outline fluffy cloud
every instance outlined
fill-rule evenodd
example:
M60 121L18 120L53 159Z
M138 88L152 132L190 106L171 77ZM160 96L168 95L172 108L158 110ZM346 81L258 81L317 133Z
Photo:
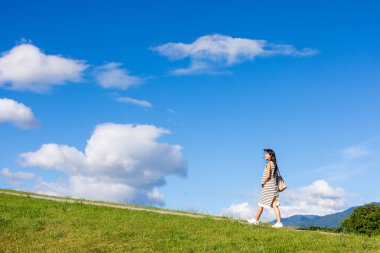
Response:
M310 56L316 54L318 50L307 48L298 50L291 45L283 44L277 44L269 43L264 40L259 40L239 38L235 38L218 34L213 34L200 37L190 44L180 43L169 43L150 48L162 55L167 57L171 60L179 60L187 58L190 58L190 66L187 68L182 68L172 71L172 74L181 75L192 74L215 73L218 69L240 63L244 61L252 60L258 56L270 56L274 55L297 56Z
M345 191L339 187L333 188L324 180L316 180L310 185L293 190L288 189L280 194L279 198L281 215L283 217L288 217L294 215L325 215L341 211L345 204ZM233 204L226 208L222 209L222 215L244 219L254 217L255 213L257 209L257 205L252 205L246 202L244 203ZM270 212L264 211L261 219L265 221L270 221L275 219L274 212L271 210Z
M233 204L228 207L229 208L225 208L222 210L222 214L225 216L241 219L246 219L251 218L255 216L255 210L254 206L250 205L248 202L244 202L244 203Z
M2 100L0 97L0 123L3 122L8 122L13 124L21 128L31 128L36 127L38 126L38 122L33 113L31 109L23 104L15 101L11 99L3 98Z
M81 61L70 59L57 55L46 55L37 47L31 44L21 44L2 54L0 58L0 87L16 90L24 91L45 92L55 85L62 85L68 82L80 82L82 73L87 67L87 65Z
M124 103L127 103L143 107L152 107L151 103L147 101L141 100L136 99L128 97L120 97L116 98L116 101Z
M91 137L88 141L84 153L73 147L55 144L43 144L39 150L21 154L20 158L23 165L64 171L69 177L69 181L63 183L45 182L36 186L37 191L51 194L98 199L121 202L132 202L143 205L164 205L164 196L158 191L158 187L165 185L165 177L169 175L176 175L182 177L187 177L187 164L182 155L180 146L157 142L158 137L170 131L150 125L126 125L107 123L97 126Z
M221 215L237 219L246 219L255 217L258 207L258 205L254 205L247 202L243 202L245 203L239 203L230 205L229 207L225 208L222 209ZM268 211L264 211L260 217L260 221L268 222L273 220L274 218L275 220L275 216L273 211L269 212Z
M96 68L94 72L95 77L98 84L105 88L114 88L118 89L125 90L133 86L139 85L143 83L143 79L142 78L130 75L127 70L121 68L121 63L112 62Z
M330 186L327 181L323 180L316 180L310 185L294 190L287 190L280 194L280 201L282 201L283 206L281 210L284 217L286 217L297 214L304 214L325 215L338 212L342 210L345 205L345 199L346 193L343 188L337 187L335 188Z

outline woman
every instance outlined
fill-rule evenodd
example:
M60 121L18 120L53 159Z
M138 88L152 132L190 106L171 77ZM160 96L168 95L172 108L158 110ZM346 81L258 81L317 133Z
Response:
M281 222L281 218L279 206L279 198L277 181L278 173L278 168L276 160L275 152L270 149L264 149L265 156L265 160L267 160L267 164L266 164L261 182L261 185L263 189L261 195L258 205L259 206L255 218L250 219L246 220L251 224L258 224L258 221L263 211L263 207L268 209L273 208L278 222L271 227L278 228L284 227Z

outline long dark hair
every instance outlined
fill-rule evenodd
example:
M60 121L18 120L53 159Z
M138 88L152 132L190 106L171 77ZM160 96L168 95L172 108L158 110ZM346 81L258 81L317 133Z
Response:
M277 179L278 175L277 173L278 171L278 166L277 164L275 152L271 149L264 149L264 152L269 154L270 156L269 162L270 161L272 161L273 162L275 166L274 173L275 178Z

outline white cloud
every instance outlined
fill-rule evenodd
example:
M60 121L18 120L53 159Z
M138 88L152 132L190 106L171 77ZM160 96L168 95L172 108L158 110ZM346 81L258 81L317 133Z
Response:
M350 146L352 147L348 147L342 150L342 154L343 158L348 159L354 159L359 158L372 154L373 152L366 147L362 146Z
M324 180L316 180L310 185L293 190L288 189L281 193L279 198L281 215L283 217L288 217L294 215L325 215L342 211L342 209L345 205L345 198L346 192L340 187L333 188ZM246 202L231 205L227 208L222 209L222 214L228 216L236 218L245 219L254 217L257 210L257 205L252 205ZM264 211L260 219L264 221L270 221L275 219L274 210L264 210Z
M35 178L35 174L26 172L19 171L17 172L13 172L8 168L2 168L4 169L0 170L0 175L4 177L11 185L18 187L21 185L21 181L24 180L28 180L33 179Z
M180 146L156 142L162 134L170 133L167 129L158 128L152 125L126 125L107 123L97 126L91 137L88 141L84 153L73 147L55 144L44 144L38 151L21 154L20 158L23 165L64 171L69 177L69 181L61 184L45 182L35 187L40 192L47 192L61 195L122 202L132 202L144 205L154 204L159 205L164 205L164 196L158 191L158 187L165 185L165 177L169 175L175 175L186 178L187 172L187 164L182 155Z
M311 185L297 189L293 190L287 190L280 194L280 204L282 200L283 206L281 210L284 217L292 216L293 215L298 214L325 215L338 212L342 210L345 205L346 199L345 201L346 192L340 187L335 188L330 186L327 181L323 180L315 180Z
M228 207L222 209L221 215L237 219L241 219L245 220L249 218L254 218L256 214L258 207L258 205L253 205L247 202L243 202L245 203L240 203L232 204ZM263 212L260 218L260 221L268 222L273 220L275 217L274 212L263 211Z
M31 109L23 104L18 102L11 99L4 98L0 98L0 123L4 122L8 122L13 124L21 128L31 128L36 127L38 126L38 122L33 113Z
M182 43L169 43L150 48L153 50L164 56L168 57L169 60L182 60L180 59L190 58L190 66L187 68L182 68L176 69L171 73L176 75L213 73L218 73L218 69L234 65L245 61L252 60L258 56L270 56L274 55L297 56L301 57L314 55L319 51L309 48L298 50L291 45L283 44L277 44L269 43L264 40L259 40L239 38L235 38L228 36L217 34L201 36L193 42L188 44Z
M32 179L35 175L33 173L23 172L13 172L8 168L3 168L0 173L3 176L10 179Z
M68 82L78 82L82 81L82 73L88 66L82 61L70 59L57 55L46 55L37 47L31 44L22 44L16 46L9 51L3 53L0 59L0 87L15 90L25 91L44 92L48 91L53 85L62 85Z
M139 85L143 83L143 79L142 78L130 75L127 70L120 68L121 63L112 62L96 68L94 72L94 75L98 84L105 88L113 88L118 89L125 90L133 86Z
M255 209L253 206L246 202L243 203L233 204L229 206L229 207L222 210L222 214L229 217L237 218L242 219L246 219L254 217L255 215L256 210Z
M116 101L124 103L127 103L143 107L152 107L151 103L147 101L141 100L136 99L128 97L120 97L116 98Z

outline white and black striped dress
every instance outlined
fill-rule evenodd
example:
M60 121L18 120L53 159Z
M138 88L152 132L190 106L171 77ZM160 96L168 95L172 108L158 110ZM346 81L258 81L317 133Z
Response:
M278 188L275 176L274 175L274 171L275 167L274 163L270 160L271 168L270 179L265 184L262 190L262 191L258 205L268 209L272 208L271 205L274 197L277 197L277 201L272 204L279 206L279 202L278 199L279 195L278 192ZM263 176L261 182L262 184L264 180L264 177L265 179L267 173L265 165Z

